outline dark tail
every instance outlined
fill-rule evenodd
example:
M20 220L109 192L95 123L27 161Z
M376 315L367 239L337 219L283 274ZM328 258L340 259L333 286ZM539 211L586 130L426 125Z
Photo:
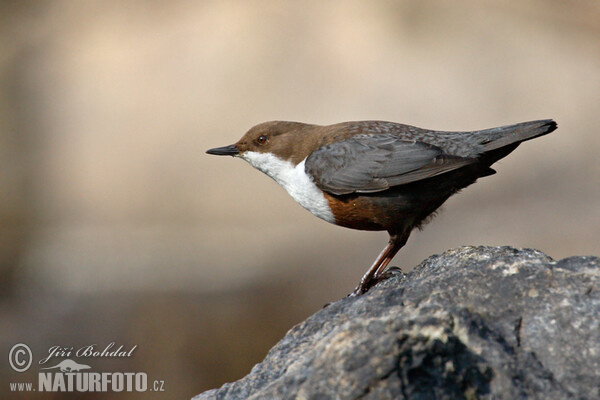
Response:
M542 120L527 122L495 128L480 131L476 134L486 139L480 143L484 146L484 152L488 152L508 146L513 144L518 145L518 143L545 135L554 131L557 127L556 122L550 119Z

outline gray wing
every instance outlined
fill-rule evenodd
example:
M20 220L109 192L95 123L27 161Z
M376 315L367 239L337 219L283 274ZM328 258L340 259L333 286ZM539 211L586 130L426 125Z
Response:
M394 186L405 184L423 179L456 169L476 161L476 159L459 157L446 154L438 147L419 141L404 140L393 134L360 134L348 139L324 146L312 153L306 160L305 169L306 173L312 177L318 187L327 192L337 195L353 193L365 193L382 191Z

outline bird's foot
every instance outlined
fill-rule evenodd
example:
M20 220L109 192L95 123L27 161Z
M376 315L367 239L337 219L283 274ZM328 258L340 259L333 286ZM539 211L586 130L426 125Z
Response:
M402 269L400 267L392 266L393 267L386 268L383 272L383 273L378 276L375 277L376 280L375 284L398 275L403 275Z
M400 267L387 267L382 273L374 276L371 279L362 281L359 284L347 297L356 297L361 295L365 293L372 287L379 283L392 277L403 273Z

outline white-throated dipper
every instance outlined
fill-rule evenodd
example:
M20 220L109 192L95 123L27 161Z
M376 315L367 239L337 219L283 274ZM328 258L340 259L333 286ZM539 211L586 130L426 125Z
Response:
M275 121L262 123L252 128L235 144L208 150L208 154L240 157L275 180L303 207L321 219L345 227L363 230L386 230L390 236L389 242L363 277L351 295L355 296L364 293L384 276L387 265L407 240L412 230L423 225L427 220L450 196L478 179L496 173L490 166L513 151L520 143L553 132L558 125L552 120L539 120L477 131L461 132L432 131L397 123L381 121L366 121L346 122L325 126L293 122Z

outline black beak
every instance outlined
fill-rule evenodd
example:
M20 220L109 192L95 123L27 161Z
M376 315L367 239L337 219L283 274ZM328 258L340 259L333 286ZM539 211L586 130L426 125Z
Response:
M238 148L234 145L230 145L228 146L220 147L207 150L206 152L207 154L216 155L227 155L234 156L239 154L239 152Z

